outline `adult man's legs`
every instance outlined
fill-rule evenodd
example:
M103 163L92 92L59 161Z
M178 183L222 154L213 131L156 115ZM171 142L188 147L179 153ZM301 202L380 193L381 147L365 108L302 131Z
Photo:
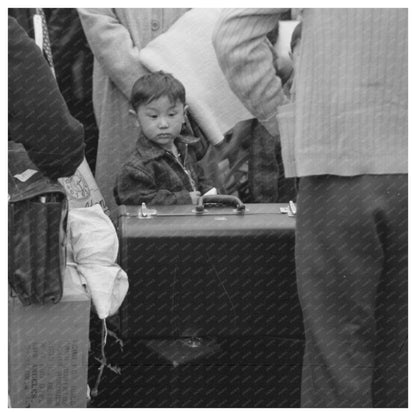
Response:
M407 183L402 189L406 188L399 196L392 194L394 187L404 183L404 175L370 175L351 177L326 176L301 178L298 199L298 212L296 236L296 264L299 295L304 316L306 342L302 383L302 407L369 407L373 406L372 391L376 344L381 345L376 336L378 325L376 317L379 281L384 278L387 255L392 256L386 250L386 236L390 235L392 224L389 220L400 211L401 220L407 223ZM394 286L403 292L403 272L391 277L399 282ZM407 247L407 239L401 239L399 251L401 257ZM396 267L403 268L407 260L396 263ZM403 341L397 340L393 360L399 343ZM393 303L393 308L397 308L397 303Z

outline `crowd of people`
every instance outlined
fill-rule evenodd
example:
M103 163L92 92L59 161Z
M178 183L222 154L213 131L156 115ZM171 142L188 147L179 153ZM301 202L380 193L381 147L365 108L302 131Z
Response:
M408 255L408 55L408 9L295 9L251 9L223 9L213 32L212 41L218 61L231 89L253 116L256 133L248 136L251 183L260 196L255 202L277 202L282 176L291 190L281 195L297 202L295 255L298 293L303 313L305 336L301 403L303 407L407 407ZM192 204L203 194L217 192L219 187L198 163L206 154L206 148L186 125L187 102L185 89L180 79L162 71L152 73L140 63L139 51L150 41L168 30L189 9L46 9L46 15L56 29L50 40L56 48L54 57L57 70L57 83L41 51L32 39L30 8L22 18L22 10L9 9L9 139L23 144L34 163L47 175L53 178L72 175L82 160L88 143L97 182L111 210L118 204ZM290 43L291 71L286 75L280 71L272 37L279 36L279 22L286 18L299 20ZM72 26L84 45L82 61L78 52L67 66L60 62L68 57L59 28L64 24ZM92 89L88 95L76 80L92 79ZM69 89L79 100L70 108ZM68 71L74 76L67 89ZM93 109L95 117L85 115Z

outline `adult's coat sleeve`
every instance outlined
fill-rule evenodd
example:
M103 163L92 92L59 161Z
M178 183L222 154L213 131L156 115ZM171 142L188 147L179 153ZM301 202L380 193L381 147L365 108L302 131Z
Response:
M9 139L23 144L33 162L47 176L53 178L71 176L84 158L84 130L82 124L72 117L60 92L55 79L41 51L34 41L30 38L14 18L8 17L8 129Z
M224 9L218 20L213 33L213 43L217 56L218 62L229 84L231 89L246 107L267 129L273 135L279 134L277 118L277 107L287 102L284 95L280 78L276 76L275 70L273 65L274 57L268 43L267 34L277 27L280 15L288 9Z

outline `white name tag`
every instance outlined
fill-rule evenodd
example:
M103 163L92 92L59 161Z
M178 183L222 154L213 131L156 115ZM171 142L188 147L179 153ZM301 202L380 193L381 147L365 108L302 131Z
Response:
M23 172L19 174L13 176L22 182L25 182L36 173L38 172L37 170L29 169L28 169Z

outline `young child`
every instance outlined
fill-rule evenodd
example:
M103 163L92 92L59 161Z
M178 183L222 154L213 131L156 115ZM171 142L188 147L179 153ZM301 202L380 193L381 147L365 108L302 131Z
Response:
M153 205L196 204L198 198L201 194L217 192L205 177L202 168L197 164L196 145L200 139L193 137L180 135L185 119L185 89L182 83L170 74L160 71L140 77L133 86L131 97L131 103L141 131L134 153L123 166L115 184L114 193L117 204L136 205L144 202Z

